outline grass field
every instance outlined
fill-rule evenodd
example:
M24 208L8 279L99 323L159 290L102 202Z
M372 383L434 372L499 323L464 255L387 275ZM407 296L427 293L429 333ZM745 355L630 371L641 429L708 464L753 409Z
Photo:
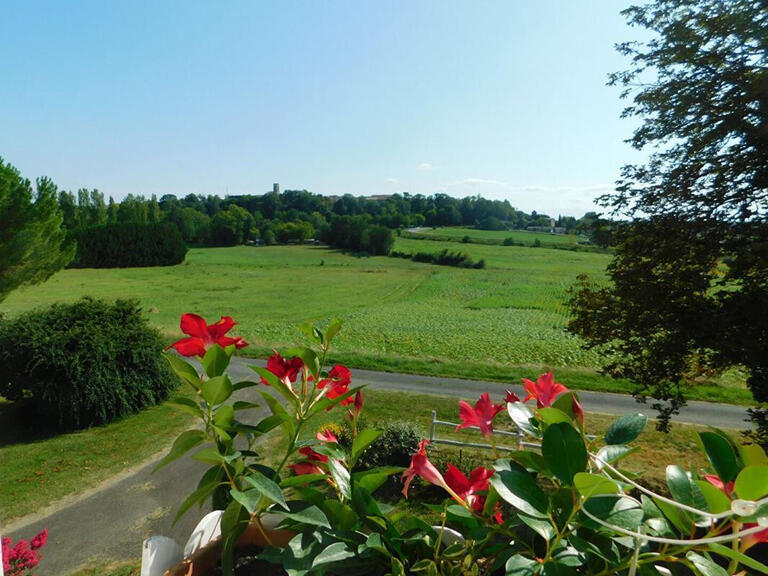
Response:
M530 247L538 240L542 246L565 246L572 247L578 244L579 236L571 234L553 234L520 230L482 230L469 227L444 227L442 228L422 228L415 234L419 237L432 238L448 241L462 242L465 237L469 237L469 242L474 243L501 244L510 237L516 244L520 243Z
M169 340L182 336L177 325L182 312L196 312L211 320L230 314L241 324L238 332L252 344L245 353L259 354L303 341L297 325L307 320L322 322L337 316L345 325L335 342L333 358L353 366L396 371L517 381L521 375L533 376L545 369L555 369L565 383L580 389L630 391L632 385L596 374L600 359L594 352L583 350L579 340L564 331L568 313L564 302L567 290L580 272L600 278L610 258L607 254L397 238L395 250L435 252L444 248L468 252L474 260L486 259L487 269L470 270L412 262L394 257L358 258L325 248L308 246L240 247L190 250L184 264L172 267L94 270L76 269L61 271L44 284L15 291L0 306L0 312L9 316L60 300L70 301L86 294L109 299L130 297L139 299L151 320ZM742 387L699 386L692 388L689 398L750 403L750 394Z

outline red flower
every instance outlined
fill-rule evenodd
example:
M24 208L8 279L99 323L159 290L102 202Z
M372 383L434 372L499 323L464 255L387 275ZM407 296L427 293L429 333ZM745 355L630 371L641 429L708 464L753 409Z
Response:
M505 392L504 402L507 403L520 402L520 400L518 396L514 393L507 389Z
M348 412L350 420L355 420L361 414L363 406L363 401L362 394L360 390L358 390L354 397L353 402L353 406ZM341 403L343 404L346 403L346 400Z
M493 431L492 421L498 413L504 409L504 405L500 404L492 404L488 392L482 394L475 404L474 408L464 401L459 401L461 423L457 426L455 430L476 426L480 428L481 433L485 436L491 435Z
M307 457L307 461L299 462L288 467L294 470L296 475L315 474L323 474L326 472L318 465L327 463L330 458L326 455L321 454L313 450L311 446L305 446L299 449L299 453ZM325 430L316 434L316 439L324 443L338 443L338 439L335 434L329 430Z
M474 469L470 474L469 478L459 469L449 463L445 475L445 480L455 493L467 503L471 508L477 512L482 513L486 502L486 495L478 493L487 491L489 487L489 482L495 471L480 466ZM500 506L496 505L494 512L494 518L499 524L503 523Z
M310 461L304 461L306 462L301 462L288 466L293 470L296 475L319 474L325 474L324 470L315 464Z
M411 482L415 476L419 476L428 482L442 487L451 493L452 491L441 474L437 469L429 460L425 450L430 441L424 439L420 444L418 451L412 455L411 463L409 468L403 472L402 479L404 482L403 494L407 499L408 495L408 490Z
M704 475L705 480L725 494L730 498L732 495L734 488L734 481L731 481L726 484L716 475Z
M268 358L266 369L271 372L286 385L290 387L296 378L303 365L301 358L297 357L287 359L282 357L277 351L273 351L273 355ZM261 383L269 385L265 379L261 377Z
M30 540L30 546L32 550L36 550L45 546L48 536L48 529L44 529L44 530L35 536Z
M346 393L351 382L351 373L346 367L336 364L329 372L329 378L320 380L317 387L321 389L328 387L326 394L327 398L332 400ZM354 398L350 397L341 402L341 405L347 405L354 402Z
M574 415L575 419L582 423L584 422L584 412L583 408L574 394L572 404L572 408Z
M560 383L555 383L553 373L549 372L539 376L536 383L524 378L523 379L525 389L528 395L524 400L524 402L534 398L537 399L537 408L549 407L560 394L568 391L567 388Z
M180 355L187 357L196 356L203 357L208 349L217 344L223 348L233 345L239 349L248 345L241 337L233 338L225 335L236 323L228 316L222 317L218 322L208 325L203 318L195 314L182 314L180 325L182 332L189 336L176 342L167 348L175 348Z
M324 443L338 443L338 439L336 435L330 430L325 430L316 434L316 439Z

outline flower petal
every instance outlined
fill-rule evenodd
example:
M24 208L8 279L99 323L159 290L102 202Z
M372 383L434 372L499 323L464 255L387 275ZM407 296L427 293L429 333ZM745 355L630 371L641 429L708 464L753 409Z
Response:
M174 348L181 355L186 357L199 356L201 357L205 355L206 349L202 339L194 337L189 337L178 341L168 347L169 348Z
M203 340L208 340L208 331L206 321L199 315L190 313L186 313L181 316L180 327L182 332L190 336L199 338Z

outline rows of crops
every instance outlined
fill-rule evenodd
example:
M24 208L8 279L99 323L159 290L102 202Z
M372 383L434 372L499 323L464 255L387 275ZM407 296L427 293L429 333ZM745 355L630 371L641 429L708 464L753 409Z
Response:
M182 313L193 311L212 319L228 313L241 323L240 334L258 346L279 347L294 343L301 336L294 326L308 319L320 321L336 316L346 324L337 341L337 349L345 353L459 361L564 366L595 366L598 358L582 349L577 340L564 331L567 313L563 304L567 289L581 271L600 276L609 258L604 255L555 250L453 243L397 238L396 250L435 251L445 248L466 251L476 260L485 259L489 267L484 270L469 270L421 264L395 258L359 258L323 248L298 246L266 247L241 247L191 250L184 265L165 268L97 270L64 270L42 285L14 292L0 307L0 313L14 315L29 308L59 300L71 300L86 294L105 298L138 297L151 319L169 338L179 335L178 319Z

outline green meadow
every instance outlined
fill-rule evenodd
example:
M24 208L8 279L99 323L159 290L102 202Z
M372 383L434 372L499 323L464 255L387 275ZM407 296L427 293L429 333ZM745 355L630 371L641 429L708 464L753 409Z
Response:
M169 342L182 335L177 325L182 312L196 312L211 321L228 314L240 323L239 332L252 345L243 352L257 355L304 341L296 326L308 320L321 323L337 316L345 325L336 340L332 360L363 368L510 381L533 376L545 369L554 369L564 383L574 388L630 392L631 384L598 375L600 359L596 353L583 349L579 340L565 331L568 313L565 303L567 291L581 272L600 278L611 256L586 252L397 238L395 250L435 252L444 248L467 252L474 260L485 259L487 268L480 270L454 268L385 257L360 258L322 247L308 246L237 247L190 249L184 264L172 267L115 269L72 269L61 271L44 284L14 291L0 306L0 312L9 316L58 301L70 301L86 295L104 298L137 298ZM750 402L747 390L714 386L693 387L690 398Z
M571 234L552 234L541 232L535 232L523 230L484 230L467 227L443 227L434 229L422 228L415 235L420 238L460 242L466 238L473 243L502 244L504 240L509 238L517 244L521 243L531 247L537 240L543 246L564 246L571 247L578 244L578 236Z

